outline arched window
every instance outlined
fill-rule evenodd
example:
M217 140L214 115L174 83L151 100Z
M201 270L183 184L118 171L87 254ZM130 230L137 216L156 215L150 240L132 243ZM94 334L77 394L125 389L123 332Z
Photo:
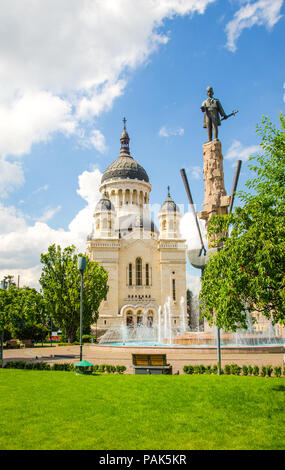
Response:
M136 261L136 284L137 286L141 286L142 284L142 260L141 258L137 258Z
M133 275L132 270L132 265L130 262L129 267L129 280L128 278L129 282L129 286L132 286L132 281L133 283L132 278Z

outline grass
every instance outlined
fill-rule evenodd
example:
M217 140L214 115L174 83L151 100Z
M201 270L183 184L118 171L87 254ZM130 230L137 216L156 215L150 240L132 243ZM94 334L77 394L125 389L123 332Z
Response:
M194 375L168 376L101 375L95 376L78 376L71 372L29 371L0 369L0 449L61 449L140 450L251 449L285 449L285 378L274 378Z

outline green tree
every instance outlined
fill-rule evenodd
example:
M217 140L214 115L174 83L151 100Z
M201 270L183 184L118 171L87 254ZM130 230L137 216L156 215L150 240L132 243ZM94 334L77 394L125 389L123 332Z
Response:
M6 331L10 332L12 337L22 339L29 339L38 340L43 338L47 333L46 325L45 304L43 297L36 289L27 287L19 288L12 284L11 283L9 288L0 290L0 327Z
M42 287L43 295L50 313L55 322L62 330L66 332L69 342L73 342L76 336L76 332L80 323L80 283L81 277L77 265L78 256L83 256L75 254L75 247L71 246L62 250L60 246L51 245L48 249L47 253L41 255L42 271L40 282ZM106 297L108 290L107 282L108 278L107 272L95 262L90 261L87 257L86 269L84 273L83 319L83 326L84 330L88 329L97 319L98 315L98 311L101 301Z
M285 216L285 115L280 115L281 129L276 128L268 118L264 117L261 125L257 127L257 133L262 137L261 142L262 154L251 158L249 167L254 176L245 184L250 192L240 192L239 197L243 203L243 207L237 207L234 212L228 216L214 216L210 222L208 236L228 232L229 237L221 237L223 248L212 256L205 269L200 297L203 316L211 323L232 331L247 327L247 313L260 312L274 323L285 322Z

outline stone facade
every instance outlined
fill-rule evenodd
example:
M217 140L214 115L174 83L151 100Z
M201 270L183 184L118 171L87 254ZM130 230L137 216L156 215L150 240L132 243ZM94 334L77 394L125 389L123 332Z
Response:
M144 323L149 325L156 321L159 306L163 306L169 296L171 300L172 321L174 326L179 324L181 313L180 298L184 297L185 301L183 305L186 315L186 244L180 234L180 213L169 192L166 200L161 207L159 214L160 231L155 225L150 216L149 197L151 185L144 169L131 157L129 149L129 137L125 128L121 137L121 154L107 169L103 175L100 190L102 197L95 208L93 230L87 241L87 256L101 265L108 271L108 279L109 291L107 297L100 305L97 328L103 330L123 322L128 325Z

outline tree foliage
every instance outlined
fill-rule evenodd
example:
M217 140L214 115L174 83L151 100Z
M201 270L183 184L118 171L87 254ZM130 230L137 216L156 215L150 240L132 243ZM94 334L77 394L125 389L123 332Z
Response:
M83 256L75 254L75 247L71 246L62 250L60 246L51 245L48 249L47 253L41 255L42 271L40 282L45 300L49 311L55 322L62 330L66 331L69 342L73 342L80 323L80 290L81 276L77 266L77 262L78 256ZM87 257L86 269L84 273L83 319L83 328L86 329L97 320L100 303L107 294L108 290L107 282L108 278L107 272L95 262L90 261Z
M223 244L223 248L211 257L205 269L200 297L203 316L212 323L229 330L235 330L240 327L246 328L246 313L260 312L274 323L285 323L285 216L285 115L280 115L280 130L273 125L268 118L264 117L261 126L257 126L257 132L261 137L261 145L262 152L257 156L251 156L249 168L253 173L253 177L245 184L250 191L238 193L244 207L237 207L233 213L227 216L218 216L212 217L209 227L208 236L229 232L229 236L222 236L220 240Z
M0 329L2 329L10 332L12 337L20 339L27 339L40 340L46 335L47 331L46 327L45 304L42 295L33 288L28 287L18 288L15 284L11 283L9 288L5 289L0 289Z

